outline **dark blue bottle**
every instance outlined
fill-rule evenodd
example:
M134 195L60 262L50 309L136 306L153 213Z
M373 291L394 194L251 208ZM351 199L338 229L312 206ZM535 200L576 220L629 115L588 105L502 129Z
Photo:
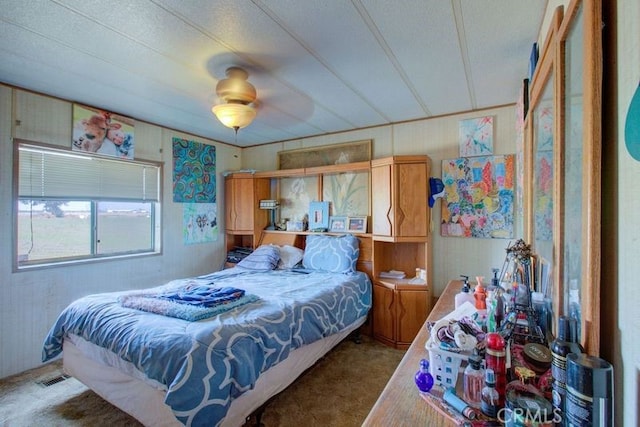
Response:
M415 374L415 382L418 388L422 392L429 392L433 386L434 380L432 376L429 371L429 361L425 359L421 359L420 363L420 367L419 371Z

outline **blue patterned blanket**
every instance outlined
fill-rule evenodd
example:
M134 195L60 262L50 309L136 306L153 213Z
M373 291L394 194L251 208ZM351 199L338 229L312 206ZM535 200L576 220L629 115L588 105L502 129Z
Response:
M204 320L193 322L123 307L117 300L128 292L91 295L72 302L60 315L45 340L43 350L43 362L60 355L65 335L74 334L107 349L135 366L148 377L166 386L166 404L171 407L177 419L187 426L218 425L224 419L231 401L252 388L260 374L289 356L290 351L342 330L366 315L371 306L371 284L364 272L352 275L318 272L304 274L287 271L255 272L234 268L195 278L174 281L151 291L156 292L170 292L190 283L203 285L213 281L218 286L233 286L256 296L260 299Z

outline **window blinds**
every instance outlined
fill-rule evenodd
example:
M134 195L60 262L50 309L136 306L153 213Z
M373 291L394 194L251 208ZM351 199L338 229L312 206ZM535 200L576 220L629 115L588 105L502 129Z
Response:
M18 147L19 159L19 180L18 189L19 197L38 199L43 198L88 199L114 199L142 201L159 201L160 191L160 167L154 164L128 160L119 160L81 154L68 151L20 143Z

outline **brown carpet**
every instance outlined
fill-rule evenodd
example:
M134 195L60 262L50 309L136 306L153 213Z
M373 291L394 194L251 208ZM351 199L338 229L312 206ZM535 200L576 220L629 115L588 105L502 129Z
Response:
M261 420L264 427L283 426L335 426L339 427L360 426L403 356L405 352L387 347L363 335L361 344L356 344L348 339L342 342L288 388L269 403ZM47 426L55 427L78 426L141 426L136 420L105 401L72 377L46 387L38 383L59 376L62 372L60 362L55 362L0 381L0 425L8 427Z

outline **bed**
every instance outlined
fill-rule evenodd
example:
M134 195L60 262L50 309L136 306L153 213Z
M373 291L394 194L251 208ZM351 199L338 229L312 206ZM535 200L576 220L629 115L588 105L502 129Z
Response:
M103 398L148 426L201 425L237 426L243 424L248 416L288 385L338 343L364 323L371 305L371 282L366 274L355 270L359 252L359 240L353 236L318 236L307 236L299 268L291 268L295 259L286 245L271 245L266 241L236 267L197 277L177 280L151 289L90 295L73 302L61 314L44 341L43 360L48 361L62 353L65 371L87 385ZM146 301L192 288L241 289L246 300L236 306L198 320L201 312L158 314L145 306L129 305L130 301ZM273 266L273 247L283 257ZM262 261L268 251L268 263L274 267L265 268Z

